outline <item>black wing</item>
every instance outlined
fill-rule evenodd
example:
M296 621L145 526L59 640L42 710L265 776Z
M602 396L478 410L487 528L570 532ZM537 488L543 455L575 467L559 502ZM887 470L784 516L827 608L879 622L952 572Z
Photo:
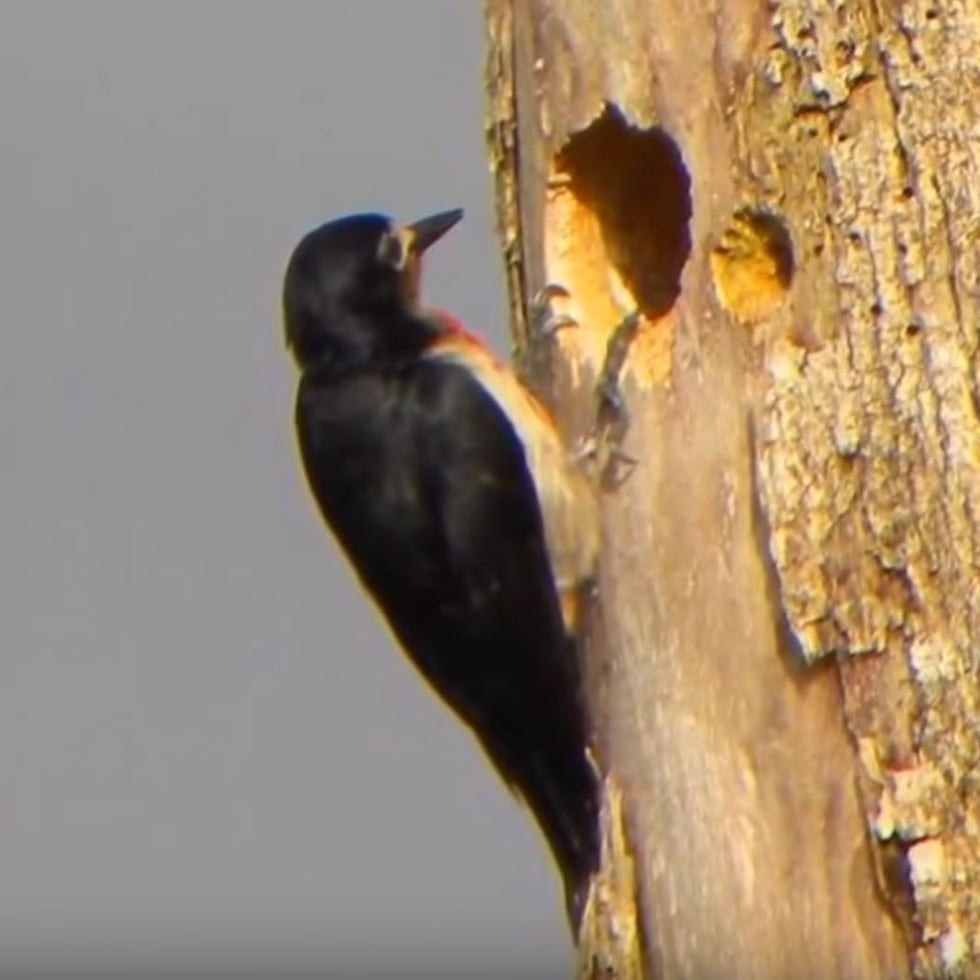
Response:
M338 384L302 388L297 418L302 452L311 484L326 519L407 652L430 683L475 732L503 778L523 796L536 815L574 893L593 868L596 848L596 785L585 754L586 732L574 652L567 641L547 553L539 504L521 444L502 410L465 369L448 363L423 361L409 372L396 375L363 375Z

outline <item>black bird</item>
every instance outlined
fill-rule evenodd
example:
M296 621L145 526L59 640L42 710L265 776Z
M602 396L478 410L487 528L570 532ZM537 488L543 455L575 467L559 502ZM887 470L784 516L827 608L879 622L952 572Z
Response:
M570 458L550 417L524 386L451 316L419 306L421 254L463 216L453 209L400 228L384 215L358 214L328 222L306 235L292 253L285 276L283 302L286 338L301 371L295 415L300 452L308 482L325 521L415 666L474 733L504 780L532 809L561 870L570 920L577 930L590 877L598 862L598 784L586 754L587 732L573 639L576 588L592 574L598 546L594 488Z

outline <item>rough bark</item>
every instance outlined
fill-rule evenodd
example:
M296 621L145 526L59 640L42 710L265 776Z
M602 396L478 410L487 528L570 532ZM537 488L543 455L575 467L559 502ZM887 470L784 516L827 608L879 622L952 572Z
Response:
M639 464L603 497L603 549L598 594L584 653L599 764L609 778L609 853L600 898L582 942L587 970L666 978L980 976L980 673L977 662L980 633L980 437L978 389L980 2L969 0L489 0L488 135L518 354L573 440L590 424L593 384L612 327L635 306L644 316L623 377L631 420L624 448ZM552 280L571 293L561 307L581 324L542 342L527 332L527 297Z

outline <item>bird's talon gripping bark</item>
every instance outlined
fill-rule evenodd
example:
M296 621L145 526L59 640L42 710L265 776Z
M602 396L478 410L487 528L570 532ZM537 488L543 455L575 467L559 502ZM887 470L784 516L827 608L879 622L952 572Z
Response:
M572 454L573 461L577 463L596 460L602 458L604 462L604 466L597 467L601 470L610 463L620 463L632 467L638 464L639 460L610 442L610 440L599 433L593 433L586 437L579 439L574 448Z
M550 303L551 299L557 297L564 298L568 298L570 294L569 290L564 286L556 282L549 282L540 288L532 299L532 305L542 306L546 306Z
M555 298L568 298L570 294L564 286L556 283L548 283L537 292L532 299L529 308L529 321L532 331L541 337L553 337L559 330L569 327L578 327L578 322L568 314L556 314L552 308L551 301Z
M598 440L595 433L577 440L572 452L572 458L577 463L581 463L586 461L595 459L598 452Z

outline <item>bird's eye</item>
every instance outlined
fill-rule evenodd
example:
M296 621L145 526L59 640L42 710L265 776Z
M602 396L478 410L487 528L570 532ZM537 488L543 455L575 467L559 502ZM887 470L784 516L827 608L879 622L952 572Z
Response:
M400 235L394 231L389 231L383 236L378 247L378 258L380 262L393 268L399 270L405 265L407 251Z

